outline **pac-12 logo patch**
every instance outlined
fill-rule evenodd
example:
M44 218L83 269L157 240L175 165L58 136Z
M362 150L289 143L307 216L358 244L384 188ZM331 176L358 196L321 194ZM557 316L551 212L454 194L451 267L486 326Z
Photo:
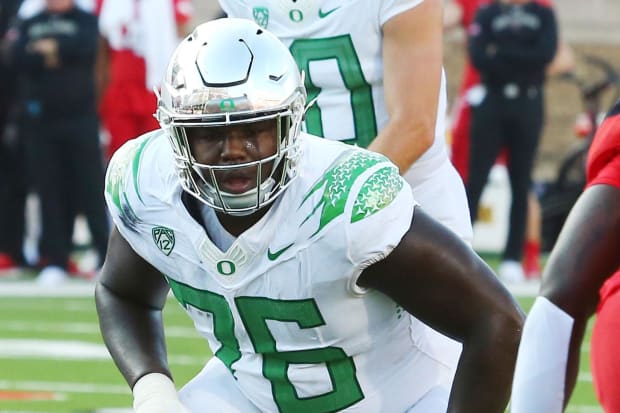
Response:
M266 7L254 7L253 10L253 16L256 23L260 26L265 29L267 29L269 22L269 9Z
M171 253L174 247L175 243L175 238L173 230L162 226L157 226L152 229L152 235L155 243L160 250L167 256Z

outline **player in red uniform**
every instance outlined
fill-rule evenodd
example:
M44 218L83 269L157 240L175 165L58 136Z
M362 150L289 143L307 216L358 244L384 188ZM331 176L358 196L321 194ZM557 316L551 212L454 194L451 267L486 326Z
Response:
M107 159L127 140L160 127L153 116L157 100L153 90L163 77L163 69L179 39L185 36L186 28L192 14L192 5L190 0L159 0L155 3L136 0L97 0L96 12L99 16L99 24L103 42L100 75L100 87L103 91L99 110L103 125L109 134L107 153Z
M513 386L512 413L544 412L549 413L561 412L570 398L577 378L580 348L589 317L597 312L591 347L591 363L596 393L606 413L620 413L620 353L616 350L620 339L620 198L620 100L609 113L597 132L589 152L587 171L588 182L585 190L572 210L553 250L544 272L540 293L527 319L521 342Z

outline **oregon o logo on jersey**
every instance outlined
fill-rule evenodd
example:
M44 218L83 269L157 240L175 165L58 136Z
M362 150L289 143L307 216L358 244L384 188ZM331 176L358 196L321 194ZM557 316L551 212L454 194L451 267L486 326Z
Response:
M234 262L227 260L223 260L218 262L216 266L217 270L221 275L225 275L226 276L231 275L236 271L236 267L234 263Z
M302 11L298 9L291 9L289 13L289 17L293 22L297 22L297 23L302 21L304 17Z
M175 238L173 230L162 226L152 228L152 233L153 239L158 248L167 256L171 253L174 247L175 243Z

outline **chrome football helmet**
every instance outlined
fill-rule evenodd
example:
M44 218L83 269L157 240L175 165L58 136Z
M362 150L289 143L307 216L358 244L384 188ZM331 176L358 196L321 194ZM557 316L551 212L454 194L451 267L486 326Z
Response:
M156 116L161 126L168 134L176 160L176 165L183 189L214 209L232 215L248 215L273 202L285 189L296 176L299 153L298 138L305 109L306 93L300 72L288 49L273 35L249 20L225 18L210 21L200 25L181 42L170 61L159 98ZM192 154L188 140L188 128L206 128L260 122L270 119L276 123L277 137L275 154L252 162L222 165L200 164ZM223 191L216 175L246 169L256 170L256 186L241 194ZM271 172L263 174L267 165L271 165Z

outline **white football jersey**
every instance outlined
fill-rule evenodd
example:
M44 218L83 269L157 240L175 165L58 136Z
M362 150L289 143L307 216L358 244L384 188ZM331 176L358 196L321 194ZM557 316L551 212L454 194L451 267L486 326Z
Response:
M219 0L221 6L228 16L251 19L277 36L288 46L298 65L305 74L305 83L308 93L308 101L317 98L316 103L308 110L305 120L304 130L314 135L367 147L388 121L384 95L382 49L382 26L391 18L420 4L422 0ZM442 79L434 144L412 165L412 172L419 175L429 175L448 158L445 141L446 90L444 74Z
M302 153L299 175L260 221L238 237L227 251L222 251L212 243L202 226L192 218L181 200L182 190L174 166L173 154L164 132L155 131L127 143L116 152L109 165L106 177L106 201L118 230L137 253L165 275L175 296L192 318L198 331L207 339L213 352L229 369L242 393L262 412L404 412L440 381L442 365L422 350L425 339L412 332L412 319L394 301L374 290L364 291L355 284L364 268L389 254L410 226L414 207L411 189L399 175L396 167L383 156L358 148L301 134Z

